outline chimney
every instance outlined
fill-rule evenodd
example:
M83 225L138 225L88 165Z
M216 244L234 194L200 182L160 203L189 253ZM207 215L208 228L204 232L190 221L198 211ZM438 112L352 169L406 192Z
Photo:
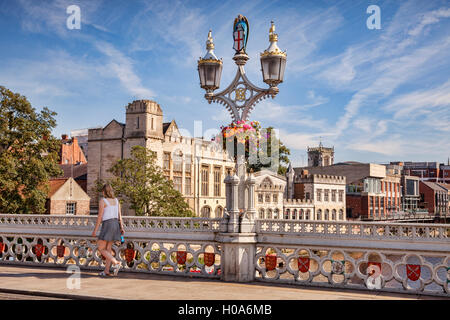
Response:
M68 136L67 134L62 134L61 138L62 136L62 140L67 140Z

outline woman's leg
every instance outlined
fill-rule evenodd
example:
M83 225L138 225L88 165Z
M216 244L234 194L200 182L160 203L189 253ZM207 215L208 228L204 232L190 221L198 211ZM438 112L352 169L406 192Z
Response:
M106 249L107 249L107 250L111 255L112 259L109 261L111 262L115 265L119 263L121 263L116 259L114 258L116 257L114 257L112 249L113 241L108 241Z
M104 256L106 260L105 264L105 268L104 272L107 274L109 274L110 257L108 257L109 254L106 249L107 245L107 241L103 240L98 240L98 249L103 256Z

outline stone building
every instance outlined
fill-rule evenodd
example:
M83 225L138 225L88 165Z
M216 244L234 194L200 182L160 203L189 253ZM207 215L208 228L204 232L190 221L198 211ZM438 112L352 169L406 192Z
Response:
M61 178L57 179L53 179L49 181L49 185L50 189L48 193L46 205L46 214L65 215L65 214L72 215L89 215L90 211L90 197L73 178Z
M308 158L308 167L314 167L329 166L334 164L334 147L331 148L327 147L323 147L322 143L320 141L319 147L314 147L310 148L310 147L307 148Z
M160 105L153 101L147 100L136 100L126 106L126 119L125 124L113 120L103 128L88 129L89 158L88 167L88 192L91 197L91 212L96 213L98 209L98 199L96 194L92 189L97 179L106 180L112 177L107 171L117 160L129 157L132 147L137 145L145 147L157 153L157 163L163 170L167 178L172 180L175 188L182 193L189 205L198 216L209 217L221 217L226 204L224 180L227 170L234 168L234 163L225 152L214 150L212 142L197 138L182 137L175 121L163 123L163 113ZM134 215L133 211L124 205L123 210L125 215Z
M285 178L269 170L262 170L255 173L254 176L256 181L255 190L255 208L257 213L257 217L261 219L281 219L283 216L283 205L286 182Z
M291 185L292 193L288 195L288 200L298 199L304 201L300 204L305 205L310 201L313 206L313 210L309 216L309 220L321 220L346 221L346 180L345 176L341 176L324 174L314 174L305 169L299 170L292 170L288 170L289 181ZM284 214L292 215L292 211ZM292 171L295 173L292 178ZM305 214L309 212L303 210ZM301 210L305 208L297 208Z

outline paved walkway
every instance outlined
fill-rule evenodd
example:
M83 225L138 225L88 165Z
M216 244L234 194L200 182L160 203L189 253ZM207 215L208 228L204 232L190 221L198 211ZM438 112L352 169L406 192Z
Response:
M263 300L267 299L280 300L362 300L386 300L439 299L435 297L387 293L376 293L352 290L344 290L317 288L308 288L290 285L279 285L256 282L247 284L225 282L216 280L157 275L153 274L127 273L121 272L118 277L110 278L100 278L94 271L81 271L81 288L71 290L66 287L66 281L69 275L65 269L59 268L28 267L4 265L0 265L0 292L15 294L25 293L40 294L48 297L67 298L127 299L167 300Z

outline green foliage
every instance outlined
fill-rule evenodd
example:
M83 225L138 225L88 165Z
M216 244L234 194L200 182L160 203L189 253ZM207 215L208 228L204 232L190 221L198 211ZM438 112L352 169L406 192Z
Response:
M180 192L174 189L172 181L166 179L161 168L156 163L156 153L141 146L134 146L131 151L131 158L118 160L108 171L112 173L114 177L107 182L111 184L117 196L130 204L131 209L135 210L136 215L157 216L184 216L189 217L194 215ZM103 181L97 181L96 190L100 192Z
M51 111L46 107L38 114L24 96L13 92L0 85L0 191L0 212L17 214L30 213L44 213L48 189L48 181L50 177L61 175L62 171L57 164L59 155L60 141L51 135L51 130L57 125L54 117L56 113Z

